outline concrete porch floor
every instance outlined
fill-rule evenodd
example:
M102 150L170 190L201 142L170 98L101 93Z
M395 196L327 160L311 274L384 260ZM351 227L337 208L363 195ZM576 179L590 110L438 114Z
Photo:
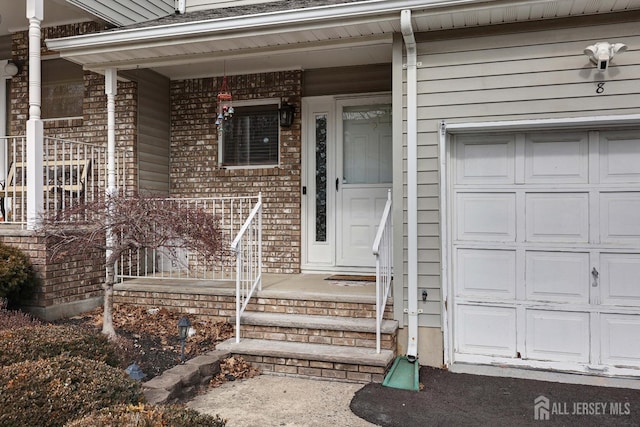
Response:
M338 301L347 301L356 300L360 302L366 302L375 303L376 282L325 280L333 274L314 274L305 273L301 274L263 274L262 281L262 290L256 292L255 297L266 298L281 298L286 296L307 297L312 297L317 300ZM171 292L225 295L235 295L235 282L194 279L154 278L153 277L130 279L115 285L115 290L130 290L143 288L149 292L161 292L171 288Z

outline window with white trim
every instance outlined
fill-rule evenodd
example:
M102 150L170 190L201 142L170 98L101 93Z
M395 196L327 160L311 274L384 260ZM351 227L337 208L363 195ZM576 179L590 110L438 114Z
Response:
M257 105L234 103L234 113L231 119L224 121L222 129L222 141L221 166L254 166L277 165L279 161L279 124L278 103L261 104Z

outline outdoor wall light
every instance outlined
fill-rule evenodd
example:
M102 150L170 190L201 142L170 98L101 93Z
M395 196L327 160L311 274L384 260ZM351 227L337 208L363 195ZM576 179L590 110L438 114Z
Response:
M295 109L293 105L286 103L282 105L278 111L279 113L279 119L281 127L290 127L293 122Z
M623 52L627 50L627 46L622 43L611 44L607 42L598 42L593 45L591 45L584 49L584 54L588 56L591 62L595 64L598 71L603 71L607 70L608 66L615 54Z
M10 61L5 65L4 70L4 72L5 76L12 77L19 73L20 69L19 64L16 63L12 61Z
M184 353L185 347L185 341L188 335L189 329L191 326L189 319L185 316L180 319L178 323L178 330L179 336L181 343L181 362L185 362L185 357Z

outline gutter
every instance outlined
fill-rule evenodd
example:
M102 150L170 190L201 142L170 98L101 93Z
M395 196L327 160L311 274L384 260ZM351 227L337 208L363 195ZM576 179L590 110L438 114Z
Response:
M48 49L62 52L89 48L106 47L113 51L124 44L138 44L145 41L173 41L177 39L224 33L236 33L241 34L246 31L277 26L295 25L301 29L308 29L309 24L316 23L324 27L330 25L332 21L345 20L345 24L367 18L379 21L382 15L396 16L398 12L408 8L431 9L474 5L487 2L482 0L372 0L342 4L322 6L303 9L281 11L250 15L217 18L199 21L174 23L148 27L115 30L99 33L94 33L57 39L46 39Z
M401 28L406 50L407 61L406 66L407 92L406 96L407 112L407 191L408 205L407 209L408 221L408 308L404 310L408 317L408 332L407 359L411 362L415 362L417 358L418 332L418 316L422 311L417 308L418 287L417 286L418 273L417 212L417 64L417 49L411 19L411 10L401 10Z

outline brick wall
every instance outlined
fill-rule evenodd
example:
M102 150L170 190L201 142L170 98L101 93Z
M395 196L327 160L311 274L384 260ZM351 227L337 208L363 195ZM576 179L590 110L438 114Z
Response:
M43 309L98 297L102 296L102 284L104 280L104 253L85 248L80 248L74 253L60 260L52 261L51 257L52 253L42 237L27 231L12 229L4 229L0 235L0 242L20 249L28 255L39 279L39 286L32 300L26 304L32 308Z
M40 286L30 305L34 312L46 318L56 318L47 314L48 308L57 313L69 314L60 307L101 297L104 278L104 252L80 248L77 253L55 262L51 260L51 248L48 248L43 238L30 232L3 227L0 231L0 241L23 250L29 255L40 280ZM104 76L85 71L84 76L83 118L44 121L44 131L46 136L107 146L107 115ZM131 188L137 181L136 165L137 91L136 84L132 82L119 82L116 100L116 146L129 150L127 187ZM23 65L21 72L10 81L11 103L9 115L10 135L25 135L29 112L28 77L29 70L28 57L28 32L13 33L12 40L12 59ZM76 35L97 31L102 28L98 23L84 23L42 29L42 59L51 53L44 45L44 39Z
M262 192L264 205L263 218L263 251L264 271L272 273L300 273L301 227L301 201L300 196L301 154L300 106L302 71L289 71L228 77L228 84L235 101L266 98L276 98L295 106L296 112L294 123L290 128L280 128L280 163L277 167L243 168L218 168L218 143L215 123L216 111L216 94L223 80L209 78L175 81L171 82L171 186L173 195L188 197L202 197L252 195Z

